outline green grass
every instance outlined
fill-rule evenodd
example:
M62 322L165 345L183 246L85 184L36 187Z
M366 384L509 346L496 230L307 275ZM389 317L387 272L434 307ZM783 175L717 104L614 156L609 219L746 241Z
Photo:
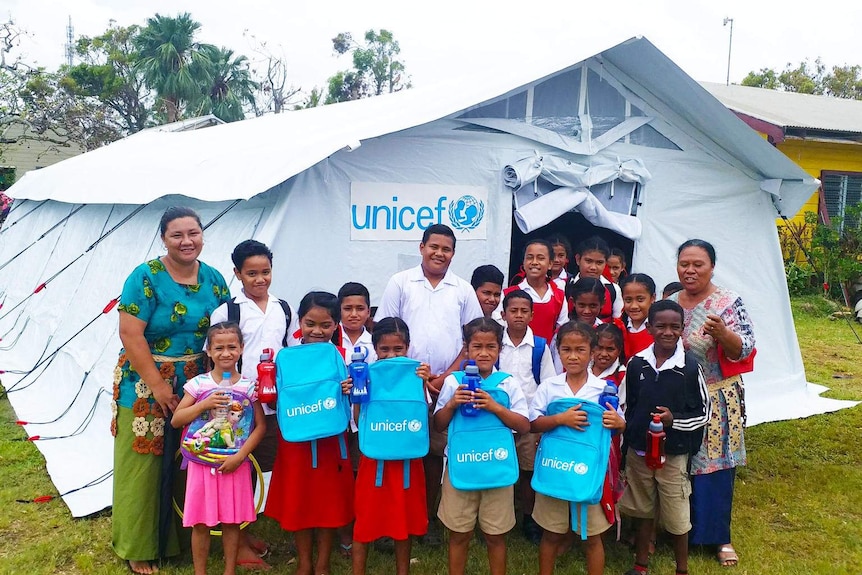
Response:
M750 466L739 469L734 512L734 543L742 559L734 570L721 569L710 553L693 549L689 572L703 575L734 574L859 574L862 570L862 405L848 410L794 421L765 424L746 430ZM110 549L111 527L109 510L85 519L73 519L60 499L43 504L18 504L16 500L57 493L46 474L44 460L19 427L9 422L16 420L6 399L0 403L0 573L38 574L61 573L129 574L124 564L115 557ZM858 361L862 347L844 320L829 320L829 314L837 309L821 298L799 298L792 303L808 380L831 387L827 397L862 400L862 370ZM272 544L272 574L292 573L290 539L270 519L262 518L251 529ZM509 537L509 574L535 573L538 553L515 531ZM415 546L413 556L418 560L410 571L416 575L446 573L446 552ZM620 574L631 567L631 552L621 544L608 542L606 574ZM585 574L583 554L576 548L558 560L558 574ZM670 546L661 542L651 565L653 573L674 573ZM389 573L394 570L391 556L371 553L369 573ZM488 572L483 548L474 543L467 573ZM185 554L162 570L180 574L192 574L190 555ZM220 547L215 543L210 561L210 573L221 573ZM336 556L333 561L333 575L350 573L348 561ZM853 326L862 337L859 324Z

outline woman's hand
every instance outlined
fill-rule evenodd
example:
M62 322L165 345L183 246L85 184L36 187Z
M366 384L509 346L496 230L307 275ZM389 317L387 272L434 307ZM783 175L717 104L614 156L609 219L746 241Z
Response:
M717 340L721 339L725 334L728 328L724 322L719 316L712 314L708 314L703 325L703 332Z
M162 409L165 414L172 413L175 411L180 401L178 395L174 393L172 387L168 384L163 382L162 384L154 387L150 386L154 399L159 403Z

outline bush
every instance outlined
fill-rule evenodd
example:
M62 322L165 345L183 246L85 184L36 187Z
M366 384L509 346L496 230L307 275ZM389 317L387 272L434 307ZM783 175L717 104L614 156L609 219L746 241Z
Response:
M785 262L785 270L789 294L793 296L814 295L818 293L821 286L818 285L817 274L806 265L801 265L794 261Z

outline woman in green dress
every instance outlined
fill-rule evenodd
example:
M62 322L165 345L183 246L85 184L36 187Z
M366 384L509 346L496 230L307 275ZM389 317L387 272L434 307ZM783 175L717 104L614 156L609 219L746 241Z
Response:
M229 291L222 274L197 259L203 247L203 232L199 216L189 208L173 207L166 210L160 221L160 232L167 253L135 268L125 282L119 304L119 333L123 346L115 372L112 433L115 437L113 500L113 548L135 573L155 573L158 569L155 560L179 554L177 523L170 504L173 486L174 454L178 446L178 435L166 421L179 402L185 382L205 370L202 350L211 313L229 298Z

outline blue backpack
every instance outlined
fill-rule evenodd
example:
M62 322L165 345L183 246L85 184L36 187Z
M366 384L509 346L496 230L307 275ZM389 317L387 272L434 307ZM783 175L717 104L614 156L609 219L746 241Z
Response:
M519 469L512 430L508 427L495 415L480 409L475 417L464 417L457 408L448 428L448 458L447 462L449 477L452 485L455 489L467 491L498 488L513 485L519 477ZM481 382L481 388L490 394L493 399L508 409L510 405L510 397L498 385L511 375L497 370ZM461 385L464 374L463 370L451 373Z
M317 468L317 447L316 440L339 435L342 459L347 459L347 452L343 434L349 424L349 402L341 389L341 382L347 378L347 371L342 357L336 346L329 343L314 343L280 349L276 357L277 418L284 441L291 442L312 442L312 465Z
M583 432L563 425L543 433L537 451L531 485L536 492L571 503L572 530L578 532L578 516L580 516L580 534L582 540L587 538L587 506L599 503L601 499L610 455L611 435L610 430L602 426L602 416L605 410L594 402L576 398L564 398L550 402L547 412L549 416L561 413L579 404L587 414L589 424ZM579 505L580 513L575 510Z
M358 424L359 434L359 449L367 457L377 460L376 487L382 487L384 460L404 460L404 489L410 486L410 460L424 457L429 452L429 424L424 382L414 373L421 362L405 357L396 357L374 362L369 367L369 401L361 406Z
M533 377L537 385L541 384L541 363L544 352L546 348L547 342L545 338L533 334L534 344L532 351L531 364ZM500 369L499 358L495 364L495 366L498 370Z

